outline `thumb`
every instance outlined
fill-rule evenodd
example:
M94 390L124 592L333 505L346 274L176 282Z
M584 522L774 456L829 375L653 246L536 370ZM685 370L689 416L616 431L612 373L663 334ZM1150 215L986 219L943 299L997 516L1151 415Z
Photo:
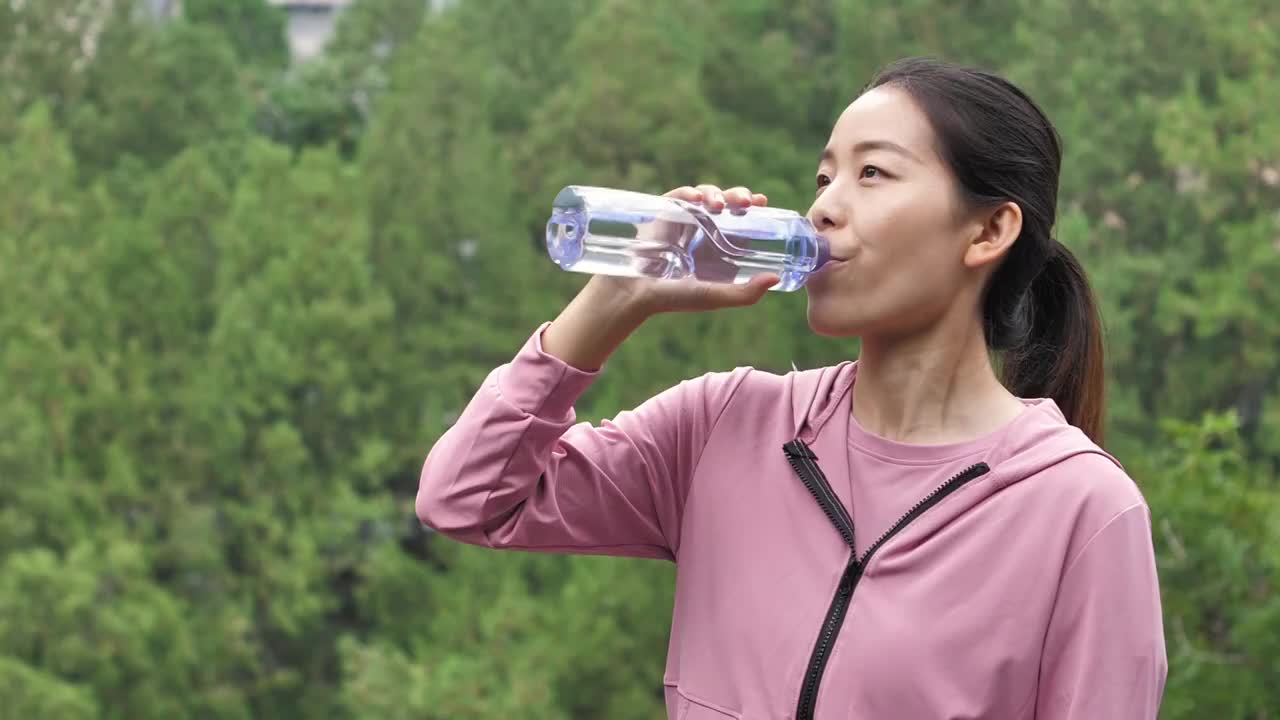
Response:
M712 297L714 304L718 307L740 307L753 305L761 300L770 288L778 284L782 280L778 275L771 273L766 273L752 277L747 283L739 285L708 285L708 290Z

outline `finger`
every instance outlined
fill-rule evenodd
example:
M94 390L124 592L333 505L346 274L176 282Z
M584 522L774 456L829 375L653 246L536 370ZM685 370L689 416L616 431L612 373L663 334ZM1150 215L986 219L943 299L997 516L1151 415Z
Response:
M754 276L746 283L739 285L707 284L708 299L718 308L741 307L753 305L763 298L769 289L780 282L780 277L771 273Z
M742 186L737 186L724 191L726 203L731 206L749 206L752 201L752 194L750 190Z
M781 279L780 275L773 273L763 273L750 279L747 285L752 286L759 285L761 295L780 283Z
M738 186L725 191L726 205L730 212L737 215L742 215L746 213L748 208L752 207L752 192L747 188L742 186Z
M685 185L668 191L664 196L672 197L689 202L700 202L703 198L703 193L695 187Z
M703 203L711 212L718 212L724 208L726 203L723 191L717 186L709 184L697 185L697 189L703 193Z
M768 202L767 196L761 193L756 193L752 195L752 204L756 206L767 206Z

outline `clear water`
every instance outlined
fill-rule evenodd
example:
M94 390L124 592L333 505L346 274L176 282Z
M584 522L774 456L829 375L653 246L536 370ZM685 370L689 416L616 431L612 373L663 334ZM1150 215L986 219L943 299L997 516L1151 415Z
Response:
M712 215L699 206L663 198L615 190L569 187L558 196L547 229L547 251L562 269L578 272L666 279L694 278L703 281L740 284L761 273L775 273L782 279L773 290L794 291L825 261L825 244L805 219L792 211L754 207L739 215L728 211Z

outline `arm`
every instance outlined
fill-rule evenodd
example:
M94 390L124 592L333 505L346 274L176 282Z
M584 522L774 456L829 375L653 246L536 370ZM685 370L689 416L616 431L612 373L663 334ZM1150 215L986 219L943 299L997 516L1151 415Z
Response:
M1148 510L1139 503L1118 514L1099 530L1068 566L1062 578L1059 594L1048 629L1042 658L1036 717L1040 720L1140 720L1157 718L1167 672L1167 666L1158 583Z
M741 374L709 374L682 383L596 427L575 421L574 402L599 373L580 370L547 352L541 343L551 332L540 327L511 362L492 372L459 418L430 451L422 472L415 510L423 523L456 540L488 547L675 559L685 494L707 438Z

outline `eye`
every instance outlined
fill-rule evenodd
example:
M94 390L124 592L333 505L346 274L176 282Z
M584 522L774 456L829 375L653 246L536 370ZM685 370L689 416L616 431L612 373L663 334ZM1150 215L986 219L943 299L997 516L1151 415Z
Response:
M860 178L870 178L879 177L885 175L884 171L873 165L864 165L860 174Z
M817 188L820 189L826 186L831 184L831 178L825 174L818 174L816 180Z

